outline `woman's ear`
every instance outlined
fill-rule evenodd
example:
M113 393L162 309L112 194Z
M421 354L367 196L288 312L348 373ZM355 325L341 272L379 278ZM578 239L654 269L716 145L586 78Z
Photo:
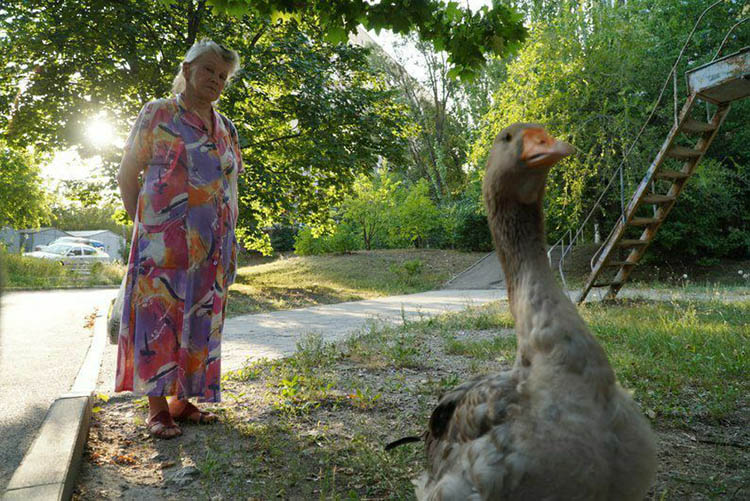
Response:
M181 68L182 66L182 71L183 75L186 80L189 78L190 64L189 62L183 62Z

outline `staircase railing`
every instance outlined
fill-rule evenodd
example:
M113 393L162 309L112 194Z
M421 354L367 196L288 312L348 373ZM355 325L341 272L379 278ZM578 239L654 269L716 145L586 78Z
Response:
M564 272L564 258L573 250L573 246L581 239L584 229L593 215L601 206L601 202L612 186L615 179L619 177L620 185L620 215L613 225L608 237L602 240L602 244L591 259L590 266L592 270L596 261L617 227L618 223L626 217L625 210L626 206L625 197L624 174L624 165L646 128L653 118L661 103L671 79L673 86L673 112L675 126L678 122L679 108L679 102L677 78L677 68L696 30L706 13L725 0L716 0L700 14L679 53L672 67L648 116L606 185L574 235L570 237L570 230L554 243L548 250L548 261L552 263L551 252L558 246L562 246L561 258L557 265L563 285L567 290L567 284ZM744 18L731 27L721 44L713 60L717 59L729 36L736 27L750 18ZM567 247L565 245L565 235L569 235Z

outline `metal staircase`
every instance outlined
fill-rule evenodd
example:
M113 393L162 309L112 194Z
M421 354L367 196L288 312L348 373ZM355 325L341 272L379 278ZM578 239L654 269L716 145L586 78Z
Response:
M689 96L681 111L676 115L674 123L662 146L607 239L591 261L592 271L577 300L579 304L583 302L592 288L608 288L603 299L614 299L642 257L670 212L687 181L695 173L696 168L711 144L728 113L732 102L750 96L750 46L730 55L690 71L686 73ZM710 104L714 110L709 120L698 118L699 103L706 103L706 111Z

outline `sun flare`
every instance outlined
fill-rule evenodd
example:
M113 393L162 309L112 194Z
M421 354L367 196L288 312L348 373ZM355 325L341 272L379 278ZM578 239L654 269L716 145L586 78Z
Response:
M86 126L86 135L90 143L97 148L102 148L113 144L116 140L114 127L112 125L108 120L106 114L100 113L91 119Z

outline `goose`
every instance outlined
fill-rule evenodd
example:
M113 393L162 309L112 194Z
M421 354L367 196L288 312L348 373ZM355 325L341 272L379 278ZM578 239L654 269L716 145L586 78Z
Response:
M457 386L442 397L432 413L424 436L428 468L414 483L418 500L542 500L561 499L592 500L636 500L644 498L656 474L656 444L649 424L628 392L618 385L605 353L586 325L572 302L556 283L546 257L542 201L549 168L574 151L571 145L554 139L540 124L513 124L496 135L488 162L482 190L494 243L506 278L510 310L514 318L518 352L512 369L483 376Z

